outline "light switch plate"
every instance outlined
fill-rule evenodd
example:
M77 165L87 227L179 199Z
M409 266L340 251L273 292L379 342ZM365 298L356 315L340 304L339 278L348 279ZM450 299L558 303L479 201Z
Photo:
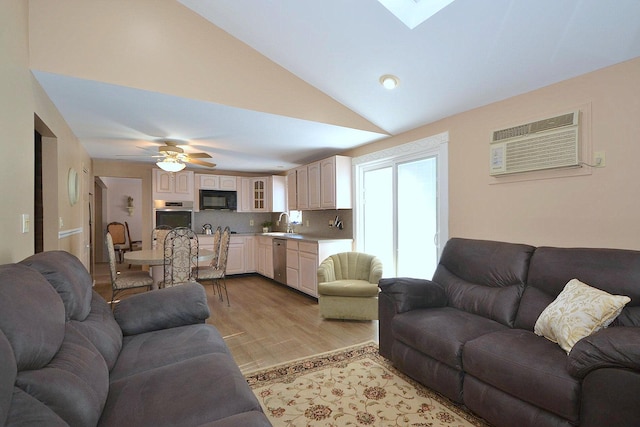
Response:
M22 233L28 233L30 230L30 215L28 214L21 214L21 227Z

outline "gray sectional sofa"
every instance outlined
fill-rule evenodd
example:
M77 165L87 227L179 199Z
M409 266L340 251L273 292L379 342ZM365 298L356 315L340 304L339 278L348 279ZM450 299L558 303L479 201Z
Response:
M214 327L204 323L209 311L204 289L197 283L131 296L118 304L113 313L102 297L92 290L92 279L79 260L67 252L53 251L35 255L19 263L0 266L0 425L83 426L270 426L259 404L234 361L223 339Z
M396 367L430 388L465 406L497 427L589 426L640 426L640 252L627 250L539 247L517 244L456 238L448 241L432 281L404 277L380 280L379 312L380 353L391 360ZM607 315L609 326L605 321L566 350L545 333L545 327L574 333L572 322L577 320L598 323L596 316L583 316L593 306L604 306L614 299L623 301ZM596 297L593 304L578 304L570 311L571 302L563 299L567 294L568 282L576 278L589 286ZM553 307L561 316L545 317ZM599 290L629 298L603 295Z

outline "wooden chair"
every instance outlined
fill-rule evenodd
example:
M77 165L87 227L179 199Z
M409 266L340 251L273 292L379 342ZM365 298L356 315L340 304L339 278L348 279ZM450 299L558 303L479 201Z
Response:
M170 287L196 281L197 277L198 237L191 229L184 227L179 227L170 230L165 237L164 246L164 276L163 287Z
M117 295L125 291L137 288L147 288L148 291L153 286L153 280L149 273L144 271L141 271L122 273L117 270L114 244L111 234L107 232L106 237L109 259L110 272L112 288L112 295L111 302L112 306Z
M216 249L216 240L214 234L214 253L216 254L209 266L203 267L197 267L197 280L200 282L207 281L211 281L214 287L214 291L217 291L219 296L220 301L224 301L222 293L223 289L230 307L230 302L226 285L226 269L228 256L228 252L230 240L230 229L227 225L222 233L219 242L219 247ZM220 229L219 226L215 233L219 233Z
M118 254L118 262L121 263L123 262L123 256L125 252L130 248L127 243L126 232L126 228L124 224L119 222L110 222L107 227L107 231L111 236L113 243L114 249Z
M129 247L129 251L134 252L132 251L142 250L142 241L140 240L133 241L131 238L130 234L130 230L127 222L125 220L125 226L127 239ZM131 264L129 264L129 269L131 268Z

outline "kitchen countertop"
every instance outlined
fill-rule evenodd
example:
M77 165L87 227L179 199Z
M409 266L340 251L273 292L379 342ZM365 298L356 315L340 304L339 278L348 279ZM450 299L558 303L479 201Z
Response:
M350 241L354 239L350 238L339 238L329 237L315 236L295 233L275 232L270 232L268 233L235 233L231 234L232 238L234 236L242 237L243 236L262 236L276 238L280 238L298 240L302 241L323 242L341 241L348 240ZM199 232L198 236L213 236L200 233Z

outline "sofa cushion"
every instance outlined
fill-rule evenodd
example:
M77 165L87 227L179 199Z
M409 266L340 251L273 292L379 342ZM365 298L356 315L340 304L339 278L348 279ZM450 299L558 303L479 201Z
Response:
M508 326L513 326L526 279L530 259L535 248L527 245L489 241L454 238L448 241L443 251L439 264L432 280L444 286L448 297L448 305L453 307L489 318Z
M59 296L46 280L36 271L21 264L8 264L0 266L0 327L12 347L18 371L23 370L38 369L46 365L54 356L62 344L65 332L65 309Z
M631 300L625 296L613 295L598 289L589 286L576 279L572 279L558 296L541 314L534 327L534 332L538 335L542 336L557 344L568 353L579 340L609 325L620 313L625 304Z
M69 323L90 341L101 354L104 358L110 371L112 369L117 359L122 347L122 332L114 317L110 307L102 297L94 291L91 306L92 308L90 313L84 321L77 321L71 320Z
M542 312L560 293L569 280L577 277L583 282L612 294L629 296L631 300L621 314L622 324L629 326L640 326L640 285L640 252L628 250L588 248L563 248L541 247L536 249L531 261L526 287L519 307L515 325L516 327L533 331L535 323ZM630 312L628 316L625 312Z
M110 380L113 381L148 370L168 365L202 355L216 353L229 354L228 348L220 334L212 325L198 324L156 331L138 335L128 336L124 338L122 350L116 364L111 372Z
M69 425L50 408L43 403L16 387L14 387L13 399L12 399L7 422L2 425L13 426L35 426L58 427L69 427Z
M4 426L7 419L13 393L15 379L17 374L16 362L9 342L0 329L0 425Z
M377 297L379 290L377 285L370 283L366 280L344 279L346 280L338 280L330 282L318 283L318 293L322 295L358 297Z
M260 411L260 405L231 356L225 354L217 353L196 357L180 362L146 371L111 382L109 395L99 426L134 426L145 425L157 427L196 426L228 417L241 412L250 411Z
M505 325L464 311L449 307L444 308L420 309L396 315L393 320L392 329L395 339L402 342L428 356L456 369L462 370L462 351L467 341L489 333L506 329Z
M502 391L553 413L574 423L579 420L580 398L580 382L568 374L566 367L567 357L565 352L557 345L529 331L517 329L507 329L484 335L466 342L462 359L466 373Z
M62 299L66 310L66 319L83 320L88 316L91 308L92 290L93 281L87 270L77 257L65 251L49 251L32 255L19 263L33 268L42 274L56 290Z
M93 345L70 325L68 325L63 343L59 351L51 362L44 368L19 372L16 381L16 386L23 390L48 406L65 421L71 426L95 426L100 416L107 396L109 384L108 371L105 361Z

